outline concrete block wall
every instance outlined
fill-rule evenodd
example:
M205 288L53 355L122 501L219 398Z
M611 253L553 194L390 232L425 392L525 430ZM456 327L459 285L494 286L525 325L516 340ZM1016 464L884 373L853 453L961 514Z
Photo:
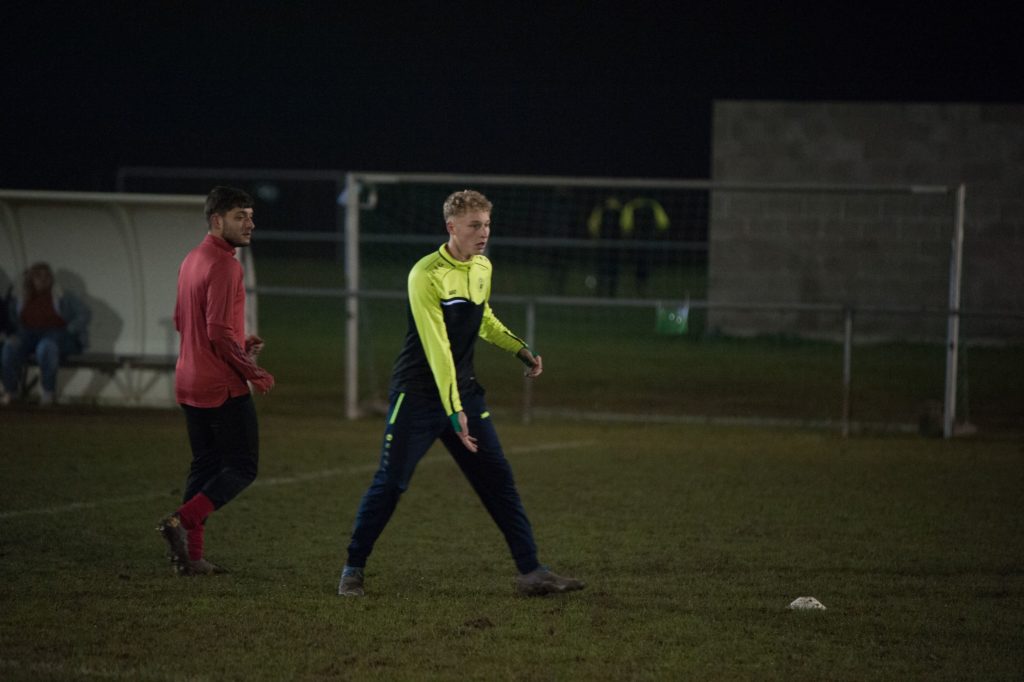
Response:
M1024 311L1024 105L718 101L713 114L712 179L718 182L754 182L909 186L967 184L962 306L967 310ZM709 297L712 301L737 303L758 302L836 303L882 307L946 307L948 300L949 257L954 215L954 196L895 193L787 193L715 191L712 201L709 242ZM836 337L843 327L836 316L806 313L758 314L714 311L709 317L710 328L737 335L778 333L820 337ZM859 337L935 340L945 338L945 318L903 314L870 314L857 317ZM1024 325L1018 320L990 318L965 322L972 335L999 339L1024 340Z

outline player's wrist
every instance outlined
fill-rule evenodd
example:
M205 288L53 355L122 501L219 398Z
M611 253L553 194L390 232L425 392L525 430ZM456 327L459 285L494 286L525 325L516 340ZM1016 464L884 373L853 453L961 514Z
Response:
M516 354L516 356L522 363L528 367L533 367L535 363L536 352L535 352L527 346L523 346Z

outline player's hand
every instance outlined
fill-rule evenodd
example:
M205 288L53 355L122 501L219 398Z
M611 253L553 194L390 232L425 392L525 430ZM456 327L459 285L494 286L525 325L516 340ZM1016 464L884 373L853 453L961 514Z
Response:
M263 349L265 345L264 341L259 336L251 335L245 339L245 351L249 358L255 362L258 356Z
M250 382L256 391L261 394L268 394L275 384L274 377L267 371L260 369L260 375L250 380Z
M474 453L478 452L478 446L476 445L477 439L470 435L468 429L468 420L464 411L460 411L458 414L458 419L460 430L457 434L464 446L469 452Z
M540 355L534 356L530 350L524 347L518 352L517 357L527 366L523 376L530 378L536 378L543 372L542 363L542 359Z

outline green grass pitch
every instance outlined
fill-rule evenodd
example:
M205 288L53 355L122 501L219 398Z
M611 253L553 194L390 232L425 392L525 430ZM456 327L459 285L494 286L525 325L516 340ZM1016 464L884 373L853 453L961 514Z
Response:
M376 462L380 420L347 423L327 414L279 409L286 392L259 399L263 445L260 480L208 523L208 555L234 572L211 578L175 578L170 572L154 522L176 504L189 458L182 416L175 412L72 408L0 411L2 498L0 502L0 678L7 680L70 679L208 680L297 679L781 679L1021 679L1024 668L1019 642L1024 622L1024 524L1019 513L1024 451L1014 440L942 442L913 437L862 437L846 441L821 433L697 426L598 425L544 420L528 428L499 411L496 416L546 563L587 580L586 591L558 597L524 599L513 595L513 565L496 529L446 454L437 448L425 458L369 565L365 599L342 599L334 593L354 512ZM815 596L828 607L824 612L793 612L785 607L798 596Z
M586 591L558 597L522 600L513 593L514 566L496 528L442 449L428 453L370 561L365 599L340 599L334 593L356 507L376 464L382 420L342 421L341 302L266 297L260 301L265 364L279 379L272 395L258 398L262 440L260 479L208 523L208 555L234 572L199 580L172 577L155 523L177 505L189 459L183 416L178 411L11 407L0 412L0 680L418 680L737 679L760 680L1024 679L1024 524L1020 512L1024 457L1021 441L1005 434L944 441L911 436L860 436L847 440L823 431L564 421L542 417L545 406L606 404L630 413L648 410L734 414L772 404L783 415L835 415L837 357L835 347L650 338L637 345L613 334L582 354L564 337L542 338L546 371L537 384L538 421L521 424L519 363L481 346L478 364L546 564L588 581ZM921 382L933 380L934 352L881 349L858 357L858 415L883 398L890 415L912 416ZM974 359L972 391L978 412L1020 424L1020 350L992 356L991 368ZM381 306L374 321L382 333L368 345L379 392L400 339L402 319ZM669 361L678 373L653 400L640 382L658 378ZM816 596L828 609L816 612L791 612L786 605L799 596ZM769 379L757 384L743 379L757 368Z

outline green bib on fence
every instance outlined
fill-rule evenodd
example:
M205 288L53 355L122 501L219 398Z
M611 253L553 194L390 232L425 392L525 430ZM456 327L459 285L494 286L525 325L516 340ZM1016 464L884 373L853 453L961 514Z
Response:
M683 335L687 333L688 327L688 320L689 306L683 306L675 309L669 309L658 307L656 314L656 333L668 335Z

